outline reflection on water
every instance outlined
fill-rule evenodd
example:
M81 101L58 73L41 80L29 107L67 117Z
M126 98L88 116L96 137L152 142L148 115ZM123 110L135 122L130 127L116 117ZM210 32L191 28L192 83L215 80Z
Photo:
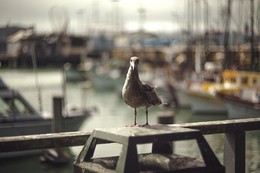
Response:
M98 128L122 127L133 123L133 109L127 106L122 100L120 95L120 91L97 91L92 88L87 90L84 83L74 83L72 84L67 84L66 87L67 102L70 108L73 107L77 107L86 106L94 110L93 115L84 122L80 130L90 130ZM0 172L36 172L58 172L62 173L69 172L73 172L73 156L71 159L70 165L58 168L48 165L40 163L39 156L29 156L31 157L2 160L0 160ZM38 94L35 86L34 75L31 71L11 70L0 71L0 76L12 87L19 90L27 100L38 109ZM39 72L39 80L41 87L43 102L43 109L48 112L52 112L52 98L53 96L62 94L62 75L60 70L43 70ZM260 168L259 159L260 151L259 147L260 139L260 133L257 131L247 133L247 139L246 143L247 151L246 155L247 159L247 172L259 172ZM222 115L192 115L189 109L175 110L176 114L175 119L176 123L193 122L219 120L226 119L226 116ZM194 157L201 157L195 141L175 142L175 153L182 154ZM224 134L218 134L216 135L207 135L206 138L212 148L222 163L223 159ZM151 107L149 110L149 120L150 124L157 124L157 114L164 109L160 107ZM144 109L138 109L138 116L137 121L140 125L145 123ZM94 153L98 156L101 156L104 152L111 153L118 152L113 150L108 150L109 146L104 148L100 149L101 153ZM72 147L71 150L74 155L78 154L82 147ZM147 147L141 147L142 148L147 149Z

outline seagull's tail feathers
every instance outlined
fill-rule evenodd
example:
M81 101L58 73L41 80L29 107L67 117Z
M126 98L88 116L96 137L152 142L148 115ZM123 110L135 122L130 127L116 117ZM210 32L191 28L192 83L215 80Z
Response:
M154 91L152 91L148 93L148 97L151 104L154 105L158 105L162 104L162 101L157 95Z

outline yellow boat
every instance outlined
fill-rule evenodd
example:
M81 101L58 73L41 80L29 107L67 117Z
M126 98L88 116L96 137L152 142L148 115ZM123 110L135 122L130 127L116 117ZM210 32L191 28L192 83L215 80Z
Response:
M231 76L233 76L232 79L235 84L236 89L232 92L224 91L220 91L218 92L218 96L224 101L226 108L227 106L228 114L229 118L247 118L260 117L260 73L258 72L237 71L235 72L228 72L227 74ZM235 74L230 74L233 73Z
M221 75L208 72L204 72L199 75L201 80L197 81L191 82L189 87L185 93L191 98L191 109L194 114L223 114L227 113L226 105L224 103L222 99L216 96L217 93L236 94L240 92L241 88L249 87L258 84L260 87L260 83L256 83L259 73L253 72L227 70L225 70Z

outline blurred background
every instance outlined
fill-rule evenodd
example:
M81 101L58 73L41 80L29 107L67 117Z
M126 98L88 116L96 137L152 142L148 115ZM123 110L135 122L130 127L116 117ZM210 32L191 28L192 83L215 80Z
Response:
M62 96L63 118L71 117L78 118L75 124L68 120L67 125L70 129L62 128L57 131L83 131L109 127L123 127L133 124L134 110L125 104L121 97L121 91L129 65L129 57L138 56L141 61L139 69L141 81L155 86L156 91L166 105L149 108L149 124L157 124L159 116L166 113L172 115L172 122L178 123L219 120L253 117L259 116L259 109L254 109L248 115L241 111L242 115L234 117L232 113L236 108L229 109L225 94L232 95L235 101L245 99L254 105L260 105L260 74L259 36L260 30L260 0L135 0L82 0L72 1L66 0L46 1L14 0L0 0L0 130L0 136L26 135L52 132L51 122L54 107L53 96ZM68 149L69 157L68 163L58 167L48 163L48 157L43 158L42 153L4 154L0 156L0 172L60 172L64 173L73 171L72 163L82 147L73 147ZM248 133L246 142L247 146L246 161L247 173L259 172L260 140L259 131ZM223 155L224 135L207 135L208 141L222 163ZM175 144L176 152L194 157L201 157L194 143L184 142ZM145 110L141 107L138 111L138 124L145 124ZM35 121L47 123L48 128L41 128ZM100 154L114 152L105 147ZM29 119L31 128L25 126ZM17 126L22 127L27 130L17 130ZM250 110L246 106L242 106L245 111Z

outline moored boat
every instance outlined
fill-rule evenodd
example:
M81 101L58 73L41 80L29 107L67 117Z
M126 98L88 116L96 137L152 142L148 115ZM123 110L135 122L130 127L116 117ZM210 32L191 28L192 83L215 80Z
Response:
M260 73L254 72L237 72L236 78L233 80L236 81L236 85L239 86L235 91L231 93L224 91L220 91L218 92L218 96L223 100L228 110L228 114L229 118L245 118L260 117Z
M50 117L46 118L31 105L18 91L9 88L0 78L0 137L18 136L22 136L40 134L44 134L53 132L53 118ZM90 115L90 111L81 109L71 110L65 115L62 115L61 122L61 127L60 131L62 132L77 131L83 123ZM11 157L23 156L28 154L32 154L39 153L39 151L28 151L30 152L24 151L26 152L17 152L1 153L0 158Z
M226 107L225 106L222 100L217 97L213 94L200 92L192 91L187 91L187 95L190 97L191 101L191 109L193 114L218 114L223 115L227 113Z
M186 94L189 96L191 105L191 110L193 114L226 114L227 112L226 108L222 100L217 97L216 96L216 91L221 90L225 87L221 83L220 75L212 72L208 72L206 71L198 74L198 73L193 75L196 80L192 80L189 85L189 86L186 91Z
M97 73L99 74L92 73L91 76L94 87L99 90L116 90L118 88L122 88L123 86L124 80L121 76L120 72L116 69L103 73Z
M190 86L186 92L189 96L191 100L191 109L194 114L203 113L207 113L213 114L211 113L223 114L227 113L227 106L221 98L216 95L218 93L234 94L238 92L244 88L249 88L255 86L260 86L260 82L258 83L259 74L255 72L238 71L230 70L226 70L220 74L197 74L200 76L200 80L190 82Z
M177 91L175 92L178 102L179 106L182 108L190 108L191 106L191 100L189 96L186 92L188 89L189 85L187 81L177 82L177 80L175 84L174 85L174 89Z
M247 97L250 95L252 96L252 99L247 99L241 95L238 94L238 95L223 93L218 93L218 96L223 99L228 110L228 117L232 119L237 118L251 118L260 117L260 91L257 92L257 90L254 92L251 91L251 93L252 94L247 95ZM246 93L246 89L245 89L241 91Z
M1 81L2 85L0 91L0 137L7 136L27 135L34 134L39 134L48 133L52 132L52 118L44 118L41 113L36 110L18 91L13 90L9 88ZM86 110L82 110L71 110L67 116L62 116L62 121L63 131L74 131L78 130L81 125L86 118L90 116L90 112Z

